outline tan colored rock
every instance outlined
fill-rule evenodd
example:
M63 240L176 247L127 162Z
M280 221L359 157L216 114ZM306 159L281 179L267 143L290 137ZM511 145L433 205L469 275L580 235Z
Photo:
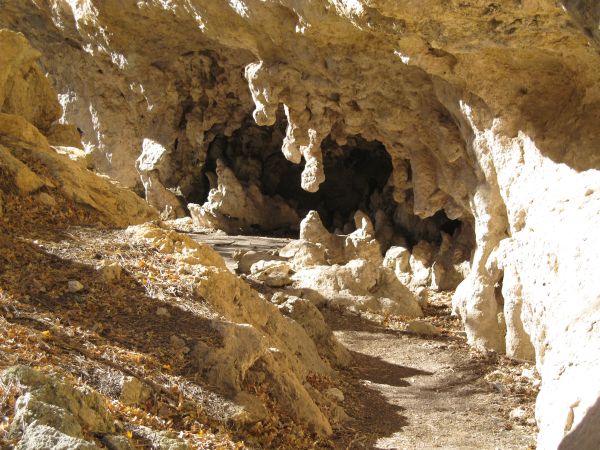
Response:
M288 262L280 261L258 261L251 266L251 278L272 287L284 287L292 284L291 276L292 270Z
M313 244L319 244L325 248L326 256L329 263L338 263L344 261L344 237L330 234L322 223L319 214L315 211L310 211L300 224L300 231L299 236L300 240L304 240Z
M378 266L383 263L383 259L380 244L375 238L375 233L373 225L371 221L367 215L361 211L357 211L354 216L356 230L347 236L344 243L344 256L347 261L354 259L366 259L372 264Z
M61 117L61 108L53 89L45 76L37 65L37 61L41 55L38 51L33 49L23 35L7 30L0 30L0 82L0 112L21 116L36 127L44 131L48 130L53 122Z
M47 133L46 136L50 145L54 147L60 147L75 148L83 151L83 146L81 142L81 136L76 126L68 124L53 123Z
M430 244L425 241L421 241L414 246L410 257L411 279L411 285L418 287L422 287L429 286L431 282L431 264L432 266L435 251Z
M253 227L266 231L270 231L283 228L291 229L296 228L299 221L297 214L291 207L280 198L272 198L264 195L256 185L252 184L245 186L237 179L231 169L226 166L219 160L217 164L218 188L210 191L207 202L200 207L193 205L188 205L194 224L199 227L221 229L227 232L235 232Z
M538 404L539 448L547 449L569 442L586 424L598 396L596 387L599 333L594 325L598 314L597 259L599 138L597 131L600 105L597 2L584 0L497 2L425 0L419 3L378 0L343 2L283 0L274 5L263 2L204 2L200 12L179 2L86 2L38 2L40 27L14 19L30 14L28 2L6 0L0 23L23 29L47 49L46 66L59 87L67 116L81 120L88 145L98 146L99 161L131 186L138 176L131 169L146 137L165 143L170 151L158 180L164 185L172 174L178 183L193 172L203 162L216 128L231 132L255 103L254 119L261 125L272 125L282 104L288 125L281 152L291 161L304 164L303 187L314 191L323 179L320 141L328 136L340 142L353 134L380 141L392 155L394 198L410 212L427 219L442 211L473 226L476 240L468 274L455 293L454 308L463 319L470 344L515 354L534 354L544 381ZM434 285L442 289L451 266L434 262ZM19 46L17 42L6 47L3 57ZM250 94L239 77L243 67ZM0 81L0 99L6 91L4 77ZM110 29L111 40L97 30ZM210 52L221 55L212 59L204 55Z
M441 330L428 321L426 320L416 320L408 323L407 328L406 326L406 331L411 333L423 335L433 336L441 334Z
M13 156L9 149L2 146L0 146L0 168L2 168L4 175L11 178L10 183L13 184L19 194L23 196L31 194L47 184L27 166L18 159Z
M178 260L185 264L194 265L201 265L226 269L225 260L214 250L209 245L195 241L188 235L175 232L175 231L162 228L154 224L148 223L140 226L133 226L128 229L131 234L138 239L148 242L160 251L164 253L174 253Z
M104 281L108 283L112 283L120 280L122 272L122 267L118 263L114 262L107 261L103 261L98 269Z
M285 411L304 423L318 435L331 434L331 426L328 418L311 396L303 384L309 374L332 375L333 371L329 363L320 356L314 341L299 323L282 315L276 306L267 301L247 284L227 269L222 258L209 247L194 241L188 236L150 224L129 228L133 236L179 259L181 263L194 266L196 277L194 292L202 301L206 302L226 320L214 320L213 325L222 342L221 346L213 347L201 342L197 343L190 354L198 369L206 373L209 382L223 392L234 396L243 391L244 381L253 377L268 379L272 396ZM259 420L255 413L263 410L259 404L244 405L251 409L237 418L241 421ZM258 262L267 269L268 262ZM195 259L187 259L184 255L192 255Z
M255 396L246 392L242 391L235 396L235 403L241 406L242 410L236 414L232 419L236 422L245 425L252 424L259 422L267 417L268 411L261 401Z
M355 231L346 236L333 234L328 231L323 225L317 211L310 211L300 224L300 240L325 248L325 255L328 263L333 264L346 263L354 259L367 259L377 266L381 264L383 260L379 244L374 237L374 229L372 223L366 214L360 211L357 212L354 217L355 225Z
M317 266L298 270L292 277L295 288L303 290L307 297L320 303L324 301L337 306L357 311L369 312L382 315L393 315L411 317L418 317L422 315L422 311L412 293L399 282L391 270L371 265L365 260L356 259L349 262L345 265Z
M327 260L326 255L326 248L321 244L307 241L301 239L290 241L286 246L279 250L279 257L288 258L292 268L295 270L306 267L326 264Z
M50 195L44 192L40 193L36 195L36 200L40 203L48 207L55 207L57 204L56 200Z
M14 404L14 418L8 430L13 437L17 439L16 448L30 450L42 448L58 448L97 449L96 445L84 439L90 439L83 431L104 436L116 432L113 416L107 407L106 399L97 392L88 387L76 386L67 381L51 377L30 367L21 365L8 367L0 375L0 382L6 386L19 386L19 395Z
M351 363L351 356L347 349L337 341L331 330L327 325L323 316L313 303L308 300L294 296L284 297L279 305L279 309L292 318L301 325L316 344L319 353L335 365L339 367L344 367Z
M145 402L149 400L152 394L152 389L143 383L138 378L132 377L128 377L124 379L120 396L120 401L127 406L143 406Z
M410 267L410 251L404 247L396 246L392 246L386 253L384 258L383 265L399 274L407 273L411 270Z
M292 276L295 288L304 290L306 295L318 304L330 303L358 311L414 317L421 316L422 312L414 296L396 278L393 271L383 266L383 259L379 244L374 238L374 227L367 215L359 211L354 216L356 230L347 236L332 234L324 227L317 212L311 210L300 224L300 240L291 242L281 251L281 255L293 255L291 261L296 273Z
M83 290L84 290L85 287L80 281L76 280L69 280L67 285L69 293L77 293Z
M335 401L340 403L344 401L344 395L342 391L340 389L336 388L330 388L325 391L325 395L329 398Z
M0 46L2 50L2 62L0 68L0 163L12 179L12 183L21 195L31 194L44 186L77 203L95 209L107 223L119 226L146 221L154 217L154 212L133 193L116 187L107 181L84 169L52 149L43 133L48 131L54 121L60 117L60 105L48 81L36 65L40 54L32 48L22 35L5 30L0 30Z
M237 268L237 272L245 274L250 274L252 266L259 261L278 261L284 259L278 257L271 252L265 251L255 251L251 250L249 251L238 252L234 254L234 258L238 264Z
M70 159L75 162L79 164L81 168L86 169L92 169L92 164L89 155L82 150L78 148L74 147L56 146L51 146L58 154L65 155Z
M145 190L147 202L152 205L156 205L161 208L160 213L162 220L176 219L185 216L185 211L183 203L174 193L169 190L159 181L157 173L151 171L146 173L142 172L141 176L141 180Z

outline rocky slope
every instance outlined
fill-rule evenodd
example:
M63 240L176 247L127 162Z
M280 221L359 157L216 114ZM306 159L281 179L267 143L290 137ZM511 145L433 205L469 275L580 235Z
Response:
M470 343L519 358L536 360L543 381L538 403L539 447L577 448L577 442L597 421L600 296L597 284L600 214L600 163L598 123L600 107L599 7L592 1L519 0L514 2L346 0L296 1L233 0L229 2L171 1L30 1L2 0L0 26L23 32L43 54L42 63L59 94L65 120L81 128L84 146L96 168L145 193L147 200L169 215L183 215L186 203L202 203L215 184L215 160L226 160L247 186L267 186L262 175L273 167L248 153L231 155L225 141L244 126L252 109L256 124L274 127L271 134L255 133L246 147L280 147L285 158L295 164L305 161L301 171L279 172L311 193L326 183L328 155L359 138L384 145L393 167L386 186L368 187L360 208L379 214L380 223L439 225L455 219L475 234L469 273L457 289L453 306L463 320ZM349 218L333 219L331 224L344 226ZM11 113L13 105L5 101L1 111ZM286 123L285 130L278 141L276 129ZM22 113L35 122L36 110ZM46 132L52 121L35 125ZM59 118L55 104L49 117ZM257 168L244 174L243 166Z
M206 245L148 222L158 217L157 211L134 193L85 168L85 154L69 144L81 146L76 126L57 123L62 111L55 92L37 64L40 55L20 33L0 29L0 175L0 282L2 369L12 360L34 363L57 351L43 344L34 357L12 339L18 333L9 319L45 322L37 314L44 308L57 322L73 323L60 314L86 310L78 319L99 321L88 329L116 324L111 311L120 300L137 303L141 298L132 292L121 297L115 283L123 279L123 256L113 262L101 257L101 247L95 244L86 262L81 261L75 270L97 265L85 285L81 272L77 278L65 280L59 268L69 270L71 255L52 258L37 238L41 236L64 245L69 226L84 225L97 231L147 222L126 232L128 245L145 248L147 253L160 253L170 257L170 281L191 277L194 305L204 304L206 318L196 318L210 329L195 329L205 340L186 340L172 333L167 352L192 365L193 380L200 378L214 390L234 401L235 408L224 417L243 429L274 417L276 409L284 412L287 421L297 420L311 436L326 437L332 433L332 425L346 418L343 409L312 387L309 380L336 376L333 367L349 364L349 356L339 345L325 324L319 311L307 300L299 301L294 310L297 321L281 314L279 309L227 269L221 256ZM30 368L15 366L0 376L3 417L0 444L23 449L54 448L132 448L130 444L104 442L123 437L109 419L95 416L110 416L106 400L94 393L82 394ZM140 406L151 397L141 395L143 384L157 386L137 375L137 389L121 383L121 403ZM188 444L151 430L137 430L140 439L160 442L152 448L190 448ZM149 336L162 329L171 315L164 306L147 313L156 321ZM61 362L44 365L44 371L69 371L66 355ZM61 339L60 327L42 332L42 339ZM76 259L85 254L86 239L75 244ZM310 322L310 335L301 323L306 315L323 323ZM100 290L108 295L108 303L98 311ZM91 293L91 298L83 297L70 304L68 295ZM92 286L98 281L115 292ZM141 267L146 267L151 256L146 255ZM119 308L118 316L123 316L128 308ZM312 336L320 339L319 350ZM135 326L129 320L127 330ZM80 348L80 355L90 356Z

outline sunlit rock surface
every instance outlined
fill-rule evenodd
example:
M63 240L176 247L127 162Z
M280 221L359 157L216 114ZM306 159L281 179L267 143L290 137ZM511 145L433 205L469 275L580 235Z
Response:
M423 219L443 210L449 219L459 219L473 228L476 242L468 275L457 289L453 305L463 320L470 343L521 358L535 358L544 381L538 404L539 448L556 448L566 434L565 444L574 449L595 415L587 412L598 400L600 371L600 289L597 285L600 214L600 135L599 6L593 1L522 0L517 2L356 0L203 2L199 1L34 1L8 0L1 3L0 26L22 31L43 54L42 62L60 96L65 120L80 128L85 149L92 156L96 168L140 189L161 210L175 202L165 191L194 204L209 192L197 186L212 141L219 136L230 136L252 110L258 125L274 125L281 107L287 123L281 150L289 161L304 164L299 182L306 191L316 191L326 178L320 142L328 137L342 146L350 135L381 142L391 156L394 200ZM165 149L142 165L135 166L148 139ZM38 110L28 110L26 116L35 123ZM9 114L18 98L2 106ZM43 130L52 123L36 123Z
M62 212L57 202L58 198L98 212L101 222L107 225L126 226L132 223L141 223L156 217L156 212L131 191L123 189L89 171L72 157L78 152L77 133L72 125L54 123L60 118L61 108L55 92L37 64L40 55L22 35L8 30L0 30L0 196L15 194L23 198L31 197L51 209L53 214L59 216Z

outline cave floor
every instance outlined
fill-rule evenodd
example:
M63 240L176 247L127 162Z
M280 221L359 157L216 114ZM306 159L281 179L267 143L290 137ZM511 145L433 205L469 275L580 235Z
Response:
M321 309L325 319L337 338L353 354L353 365L341 371L339 386L346 396L342 406L353 419L337 430L333 440L333 448L356 449L522 449L535 448L535 423L533 416L535 396L530 375L533 371L531 365L476 351L467 345L458 320L450 316L451 293L431 293L431 303L425 310L426 318L443 331L439 336L421 336L402 331L402 324L389 319L379 322L328 308ZM211 233L193 235L194 239L210 244L225 258L229 268L234 270L237 264L231 257L236 250L275 251L285 245L289 239L254 236L231 236ZM514 409L523 413L517 417L509 417ZM263 286L267 293L272 293L272 289Z
M345 448L410 449L519 449L534 448L534 428L524 420L519 424L509 418L510 411L519 406L532 412L531 398L519 394L518 379L522 369L518 364L508 365L493 355L477 354L464 346L461 339L453 339L445 337L429 338L392 330L356 318L329 313L326 317L337 338L354 354L354 364L345 372L347 400L344 404L349 414L356 419L356 436ZM499 375L505 382L495 384L490 380Z

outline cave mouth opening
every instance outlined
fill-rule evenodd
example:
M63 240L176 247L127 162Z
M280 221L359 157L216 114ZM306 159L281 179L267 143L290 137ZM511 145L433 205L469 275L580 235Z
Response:
M365 212L372 220L383 251L393 245L400 245L411 248L422 239L436 245L441 243L443 234L454 236L461 233L463 222L449 219L443 210L428 218L423 219L415 215L412 210L413 194L410 188L403 192L404 199L399 203L394 195L392 159L384 144L378 141L369 141L359 135L349 136L342 146L329 136L321 144L325 175L325 180L314 194L301 189L301 176L303 165L289 162L281 151L287 125L283 111L279 111L276 124L272 126L257 126L251 115L247 117L238 129L229 136L219 135L210 144L202 171L187 199L189 203L202 204L207 200L210 190L217 187L217 161L226 166L246 189L253 185L261 192L267 202L284 202L296 212L297 220L288 226L270 229L251 222L239 228L239 234L256 234L264 236L276 236L297 237L299 223L311 209L318 212L325 227L336 234L348 234L355 230L353 217L357 210ZM409 187L411 174L409 169Z

